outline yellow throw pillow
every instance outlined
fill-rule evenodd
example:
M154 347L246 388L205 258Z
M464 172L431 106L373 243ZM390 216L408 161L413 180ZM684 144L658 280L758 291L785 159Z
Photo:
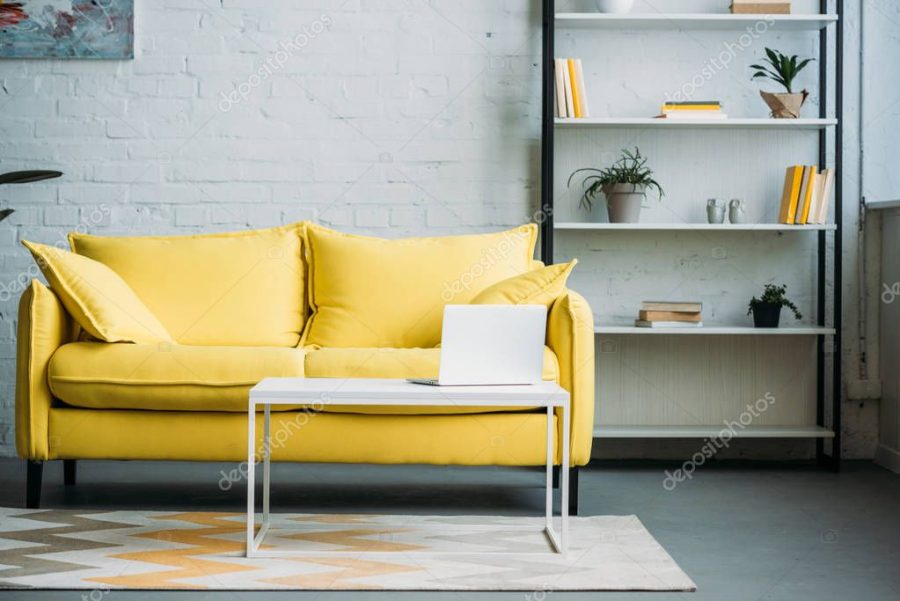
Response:
M104 263L122 277L179 343L187 345L214 346L275 346L294 347L298 344L306 316L306 271L303 259L303 222L266 229L194 235L122 237L97 236L75 233L68 235L74 252Z
M471 304L542 304L548 307L563 293L567 279L577 262L577 258L568 263L545 266L499 282L482 291L472 299Z
M163 341L172 342L172 338L164 327L121 277L108 267L97 261L52 246L22 241L34 257L51 286L69 313L85 331L96 338L108 342L122 342L151 343Z
M312 225L307 228L310 255L312 315L304 335L304 344L325 347L379 347L399 348L432 347L440 342L443 308L447 304L467 304L480 291L497 282L531 270L537 227L532 224L506 231L488 234L390 240L342 233Z

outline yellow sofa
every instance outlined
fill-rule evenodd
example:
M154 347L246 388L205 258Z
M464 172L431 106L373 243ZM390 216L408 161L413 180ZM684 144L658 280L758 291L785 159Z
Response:
M16 439L19 456L28 460L27 506L38 507L42 461L65 459L66 484L74 484L76 459L246 461L246 405L249 388L265 376L347 377L436 377L439 360L440 324L445 303L466 304L487 287L541 266L533 258L536 228L531 225L493 234L390 240L343 234L307 222L263 230L194 236L121 238L71 234L72 251L106 265L122 278L171 336L172 342L105 342L87 334L56 292L35 279L20 297L18 327L16 407ZM473 465L536 466L544 464L546 422L540 411L413 408L290 407L273 415L273 432L283 428L292 434L273 449L273 460L393 464L407 463ZM590 457L594 405L593 316L584 298L564 289L549 307L544 375L571 391L571 459L574 467L586 464Z

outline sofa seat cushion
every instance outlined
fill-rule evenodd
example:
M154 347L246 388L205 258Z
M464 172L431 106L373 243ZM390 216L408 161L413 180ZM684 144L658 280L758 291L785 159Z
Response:
M317 349L307 347L304 370L307 377L352 378L436 378L439 372L440 348L329 348ZM460 407L393 407L338 405L329 406L327 401L322 408L324 412L375 414L452 414L487 413L515 410L530 410L534 407L498 408ZM543 374L544 380L559 381L559 364L553 351L545 346Z
M479 292L495 283L532 270L537 228L532 224L497 233L423 238L385 239L341 233L311 224L307 226L312 314L305 330L303 344L323 347L360 348L429 348L440 343L443 308L446 304L466 304Z
M48 367L49 386L54 396L69 405L83 408L200 411L247 411L249 389L265 377L300 377L304 375L304 351L296 348L264 347L187 346L167 344L118 344L77 342L64 345L53 354ZM289 406L277 406L273 410L288 410Z
M159 320L177 343L188 345L297 347L306 317L306 274L303 246L305 223L299 223L268 229L184 236L108 237L74 233L68 235L74 252L106 265L119 275Z

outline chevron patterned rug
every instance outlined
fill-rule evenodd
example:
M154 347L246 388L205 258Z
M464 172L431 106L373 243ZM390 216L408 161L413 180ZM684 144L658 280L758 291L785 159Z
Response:
M552 553L538 518L463 516L407 516L282 514L274 517L265 547L304 551L304 555L251 559L245 558L244 514L188 512L31 510L0 508L0 588L86 589L104 591L113 589L326 590L334 589L439 590L517 590L521 591L606 590L693 591L696 586L634 516L572 517L570 551L565 557ZM455 554L429 555L420 552L451 550ZM321 551L344 551L341 555L326 555Z

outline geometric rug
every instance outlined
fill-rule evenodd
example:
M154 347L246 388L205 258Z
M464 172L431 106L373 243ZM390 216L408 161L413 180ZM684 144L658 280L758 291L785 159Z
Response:
M696 586L634 516L570 517L569 552L564 556L553 553L542 530L543 517L361 515L357 514L274 514L264 547L304 552L300 555L249 559L245 557L245 515L238 513L193 512L32 510L0 508L0 588L92 589L333 590L476 590L499 591L694 591ZM326 555L321 551L344 551L342 555ZM426 554L448 551L452 554Z

